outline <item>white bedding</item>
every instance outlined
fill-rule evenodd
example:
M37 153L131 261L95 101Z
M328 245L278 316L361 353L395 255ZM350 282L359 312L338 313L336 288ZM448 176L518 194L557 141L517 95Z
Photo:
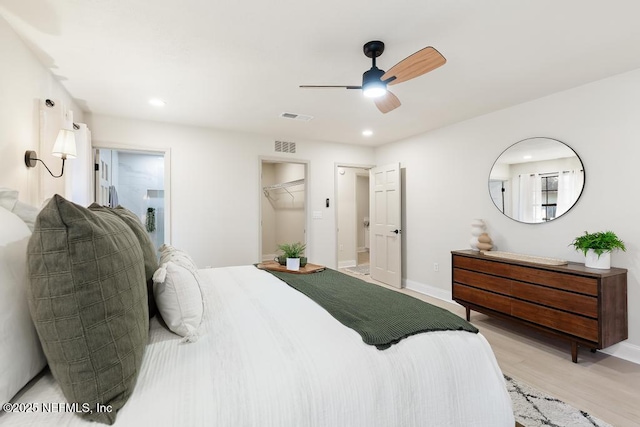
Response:
M513 427L515 423L509 398L502 375L490 346L482 335L456 331L423 333L407 338L383 352L365 344L356 332L342 325L314 302L268 273L250 266L199 270L206 280L204 292L206 306L200 339L194 343L181 343L181 337L170 332L154 318L151 324L150 339L135 390L127 404L118 412L116 426L275 426L279 427L326 426L437 426L460 426ZM41 426L70 426L93 425L70 413L44 413L37 404L37 413L0 413L0 425ZM25 403L66 402L51 375L47 374L29 387L16 401Z

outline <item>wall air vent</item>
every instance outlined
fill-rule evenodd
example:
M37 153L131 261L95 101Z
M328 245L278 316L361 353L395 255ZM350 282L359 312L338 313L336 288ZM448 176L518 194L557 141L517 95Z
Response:
M280 114L281 119L282 118L289 119L308 122L309 121L313 119L313 116L299 114L287 112L284 112Z
M296 153L296 143L294 142L280 141L275 141L275 146L274 144L275 150L276 152L289 153Z

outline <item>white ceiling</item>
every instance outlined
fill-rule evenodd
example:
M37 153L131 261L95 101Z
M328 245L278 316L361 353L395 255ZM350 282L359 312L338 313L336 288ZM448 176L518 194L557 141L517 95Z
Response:
M87 112L101 114L259 133L285 140L309 139L373 145L383 144L640 67L640 24L640 0L453 0L322 0L231 1L201 0L0 0L0 13ZM384 116L359 91L339 89L299 89L300 84L360 85L362 74L371 64L361 51L363 43L379 38L387 46L377 65L385 70L415 51L431 44L449 60L442 68L391 88L404 105ZM311 122L301 122L278 118L282 111L314 116ZM150 97L160 97L168 103L162 110L149 106ZM371 128L375 135L365 139L360 131Z

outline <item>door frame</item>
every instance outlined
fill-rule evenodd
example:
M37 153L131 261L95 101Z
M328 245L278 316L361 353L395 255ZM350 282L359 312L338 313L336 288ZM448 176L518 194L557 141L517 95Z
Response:
M262 168L263 162L274 163L286 163L301 164L305 166L304 181L305 200L304 203L304 242L301 243L306 244L305 255L308 259L312 259L313 255L311 242L308 231L310 222L309 197L310 160L296 159L273 156L258 156L258 184L257 188L258 208L258 239L257 258L258 262L262 262L263 251L262 246L262 197L264 197L262 182Z
M334 162L334 216L335 232L334 259L336 268L339 268L339 230L338 226L339 204L339 193L338 182L339 168L345 168L364 169L369 170L376 166L372 164L363 164L340 162Z
M164 155L164 200L165 198L164 239L166 244L171 244L172 240L171 213L172 209L171 196L171 147L160 147L151 149L147 147L121 144L116 143L99 141L100 142L92 142L91 151L92 149L92 162L95 168L95 154L93 150L105 149L109 150L134 152L132 153ZM94 170L92 177L92 185L95 190L96 184L95 180L96 175Z

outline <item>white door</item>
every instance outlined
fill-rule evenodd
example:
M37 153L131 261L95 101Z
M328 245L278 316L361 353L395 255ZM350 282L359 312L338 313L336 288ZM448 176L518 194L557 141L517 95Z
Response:
M370 231L371 235L370 248L370 275L374 279L398 288L402 288L401 279L401 190L400 163L386 165L373 168L370 172Z

